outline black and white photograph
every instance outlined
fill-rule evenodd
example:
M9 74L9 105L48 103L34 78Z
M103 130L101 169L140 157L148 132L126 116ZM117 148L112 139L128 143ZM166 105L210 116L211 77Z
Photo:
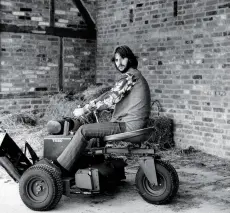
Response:
M0 158L0 207L2 213L29 213L36 212L73 213L230 213L230 40L230 0L0 0Z

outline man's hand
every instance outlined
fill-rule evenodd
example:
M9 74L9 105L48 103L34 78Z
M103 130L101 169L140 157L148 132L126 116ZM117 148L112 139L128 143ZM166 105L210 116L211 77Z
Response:
M79 117L85 114L85 113L83 108L76 108L73 112L74 116L78 118Z

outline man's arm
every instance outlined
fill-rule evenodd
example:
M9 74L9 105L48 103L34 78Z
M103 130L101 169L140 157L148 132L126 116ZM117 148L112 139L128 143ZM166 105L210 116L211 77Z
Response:
M92 101L84 106L84 112L88 112L96 110L113 109L115 104L119 102L125 95L126 92L130 91L136 82L136 79L134 75L129 74L125 74L124 77L117 82L115 84L113 88L109 91L104 94L103 94L98 98Z

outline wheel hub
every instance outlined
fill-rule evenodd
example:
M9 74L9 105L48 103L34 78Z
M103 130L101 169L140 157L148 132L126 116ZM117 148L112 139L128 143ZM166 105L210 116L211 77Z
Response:
M163 193L166 189L165 180L163 176L159 175L158 176L158 184L159 185L151 184L146 177L143 180L143 185L146 191L148 191L151 195L158 196L162 194L163 194Z
M37 195L38 193L43 191L44 189L42 185L39 185L37 182L36 187L36 191Z
M33 178L28 182L27 189L27 194L29 198L35 202L40 202L44 201L47 197L49 192L48 193L48 188L47 183L43 180L37 177L38 178Z

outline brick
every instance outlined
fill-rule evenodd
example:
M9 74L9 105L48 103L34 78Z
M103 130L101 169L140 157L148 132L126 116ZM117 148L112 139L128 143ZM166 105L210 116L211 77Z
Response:
M194 74L193 79L202 79L202 75L195 75Z
M78 8L70 8L70 11L75 12L79 12Z
M46 32L47 31L37 30L32 30L32 33L39 34L45 34Z
M8 6L12 6L12 2L6 1L0 1L0 5Z
M217 11L209 11L211 12L206 12L206 16L208 16L217 15Z
M58 19L58 22L63 23L68 23L70 21L66 19Z
M2 88L7 87L5 88L9 87L12 87L14 85L11 83L1 83L1 86Z
M43 21L43 17L31 17L32 22L33 21L42 22Z
M223 108L213 108L213 111L216 112L223 112L221 113L225 112L225 109Z
M202 121L205 122L213 122L213 118L202 118Z
M224 130L222 129L213 129L213 132L216 133L224 133Z
M62 10L55 10L55 14L61 15L65 15L66 13L66 11Z
M52 63L47 63L47 66L52 67L58 67L58 64Z
M49 22L44 22L42 21L37 24L40 26L49 26Z
M33 100L32 99L31 104L42 104L42 100Z
M63 23L57 23L56 21L55 26L58 27L67 27L67 24Z
M11 13L14 15L17 16L25 16L26 15L25 12L20 12L16 11Z
M75 65L72 63L64 63L64 67L73 67Z
M20 107L22 108L20 109L30 109L31 107L31 105L25 105Z

